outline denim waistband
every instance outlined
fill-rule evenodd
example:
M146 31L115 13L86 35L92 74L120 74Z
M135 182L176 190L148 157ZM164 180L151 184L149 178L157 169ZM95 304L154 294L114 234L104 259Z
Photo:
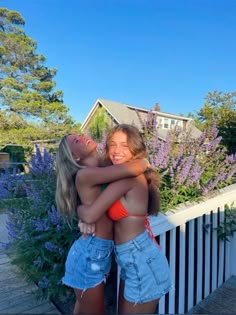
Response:
M88 247L91 243L91 245L95 245L97 249L101 248L104 249L105 247L109 248L114 245L114 241L112 240L100 238L96 236L88 235L87 236L85 239L81 239L80 242L81 242L83 246Z
M144 231L133 239L121 244L117 245L115 245L115 249L117 253L121 253L127 251L129 251L131 247L135 246L137 249L141 250L141 244L149 239L150 239L149 235L146 229Z

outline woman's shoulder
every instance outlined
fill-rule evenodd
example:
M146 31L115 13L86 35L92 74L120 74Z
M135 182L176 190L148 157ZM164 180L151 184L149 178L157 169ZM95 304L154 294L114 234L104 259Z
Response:
M87 169L85 168L78 170L75 177L75 181L79 183L79 182L83 181L86 177L87 173Z
M142 188L147 187L147 182L146 178L144 174L141 174L135 177L130 178L126 179L129 180L132 184L132 188L134 189L138 189Z

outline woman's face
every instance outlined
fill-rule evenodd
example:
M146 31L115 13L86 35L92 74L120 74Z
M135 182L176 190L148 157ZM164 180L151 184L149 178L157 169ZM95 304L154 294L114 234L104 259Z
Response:
M117 131L112 135L108 144L108 155L113 164L119 164L124 163L132 159L134 157L133 156L129 148L127 141L127 136L124 132L120 131Z
M79 159L83 159L87 157L89 154L95 150L96 150L97 145L95 141L88 136L82 135L72 134L67 136L67 142L70 149L72 153L72 155L75 160Z

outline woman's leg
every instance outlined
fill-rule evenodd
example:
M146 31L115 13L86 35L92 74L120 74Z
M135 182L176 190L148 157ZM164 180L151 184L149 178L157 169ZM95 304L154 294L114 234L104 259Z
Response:
M76 314L74 315L79 314L80 314L80 307L79 309L80 305L79 302L77 298L77 297L76 295L76 300L75 305L73 310L73 314ZM78 289L73 290L75 291L75 295L76 294L76 290Z
M154 300L150 302L144 303L139 303L137 304L129 302L130 301L125 300L124 295L124 281L122 280L120 280L119 296L118 307L118 314L154 314L158 303L159 301L159 299Z
M74 289L76 296L76 301L74 309L73 314L103 314L105 313L104 294L104 282L103 282L98 285L92 288L90 288L84 291L78 289Z

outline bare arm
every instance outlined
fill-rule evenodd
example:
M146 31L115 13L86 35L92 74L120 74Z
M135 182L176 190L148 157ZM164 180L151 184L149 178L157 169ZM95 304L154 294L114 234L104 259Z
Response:
M87 206L82 205L82 206L77 207L77 212L79 217L86 223L91 223L89 224L96 222L107 210L117 199L119 199L129 191L134 185L134 178L127 178L125 179L119 180L115 182L108 185L108 186L98 197L91 205Z
M89 167L79 171L76 178L77 183L82 184L88 186L92 186L104 183L109 183L121 179L129 177L134 177L139 175L143 173L150 164L144 159L136 159L125 163L103 167Z

